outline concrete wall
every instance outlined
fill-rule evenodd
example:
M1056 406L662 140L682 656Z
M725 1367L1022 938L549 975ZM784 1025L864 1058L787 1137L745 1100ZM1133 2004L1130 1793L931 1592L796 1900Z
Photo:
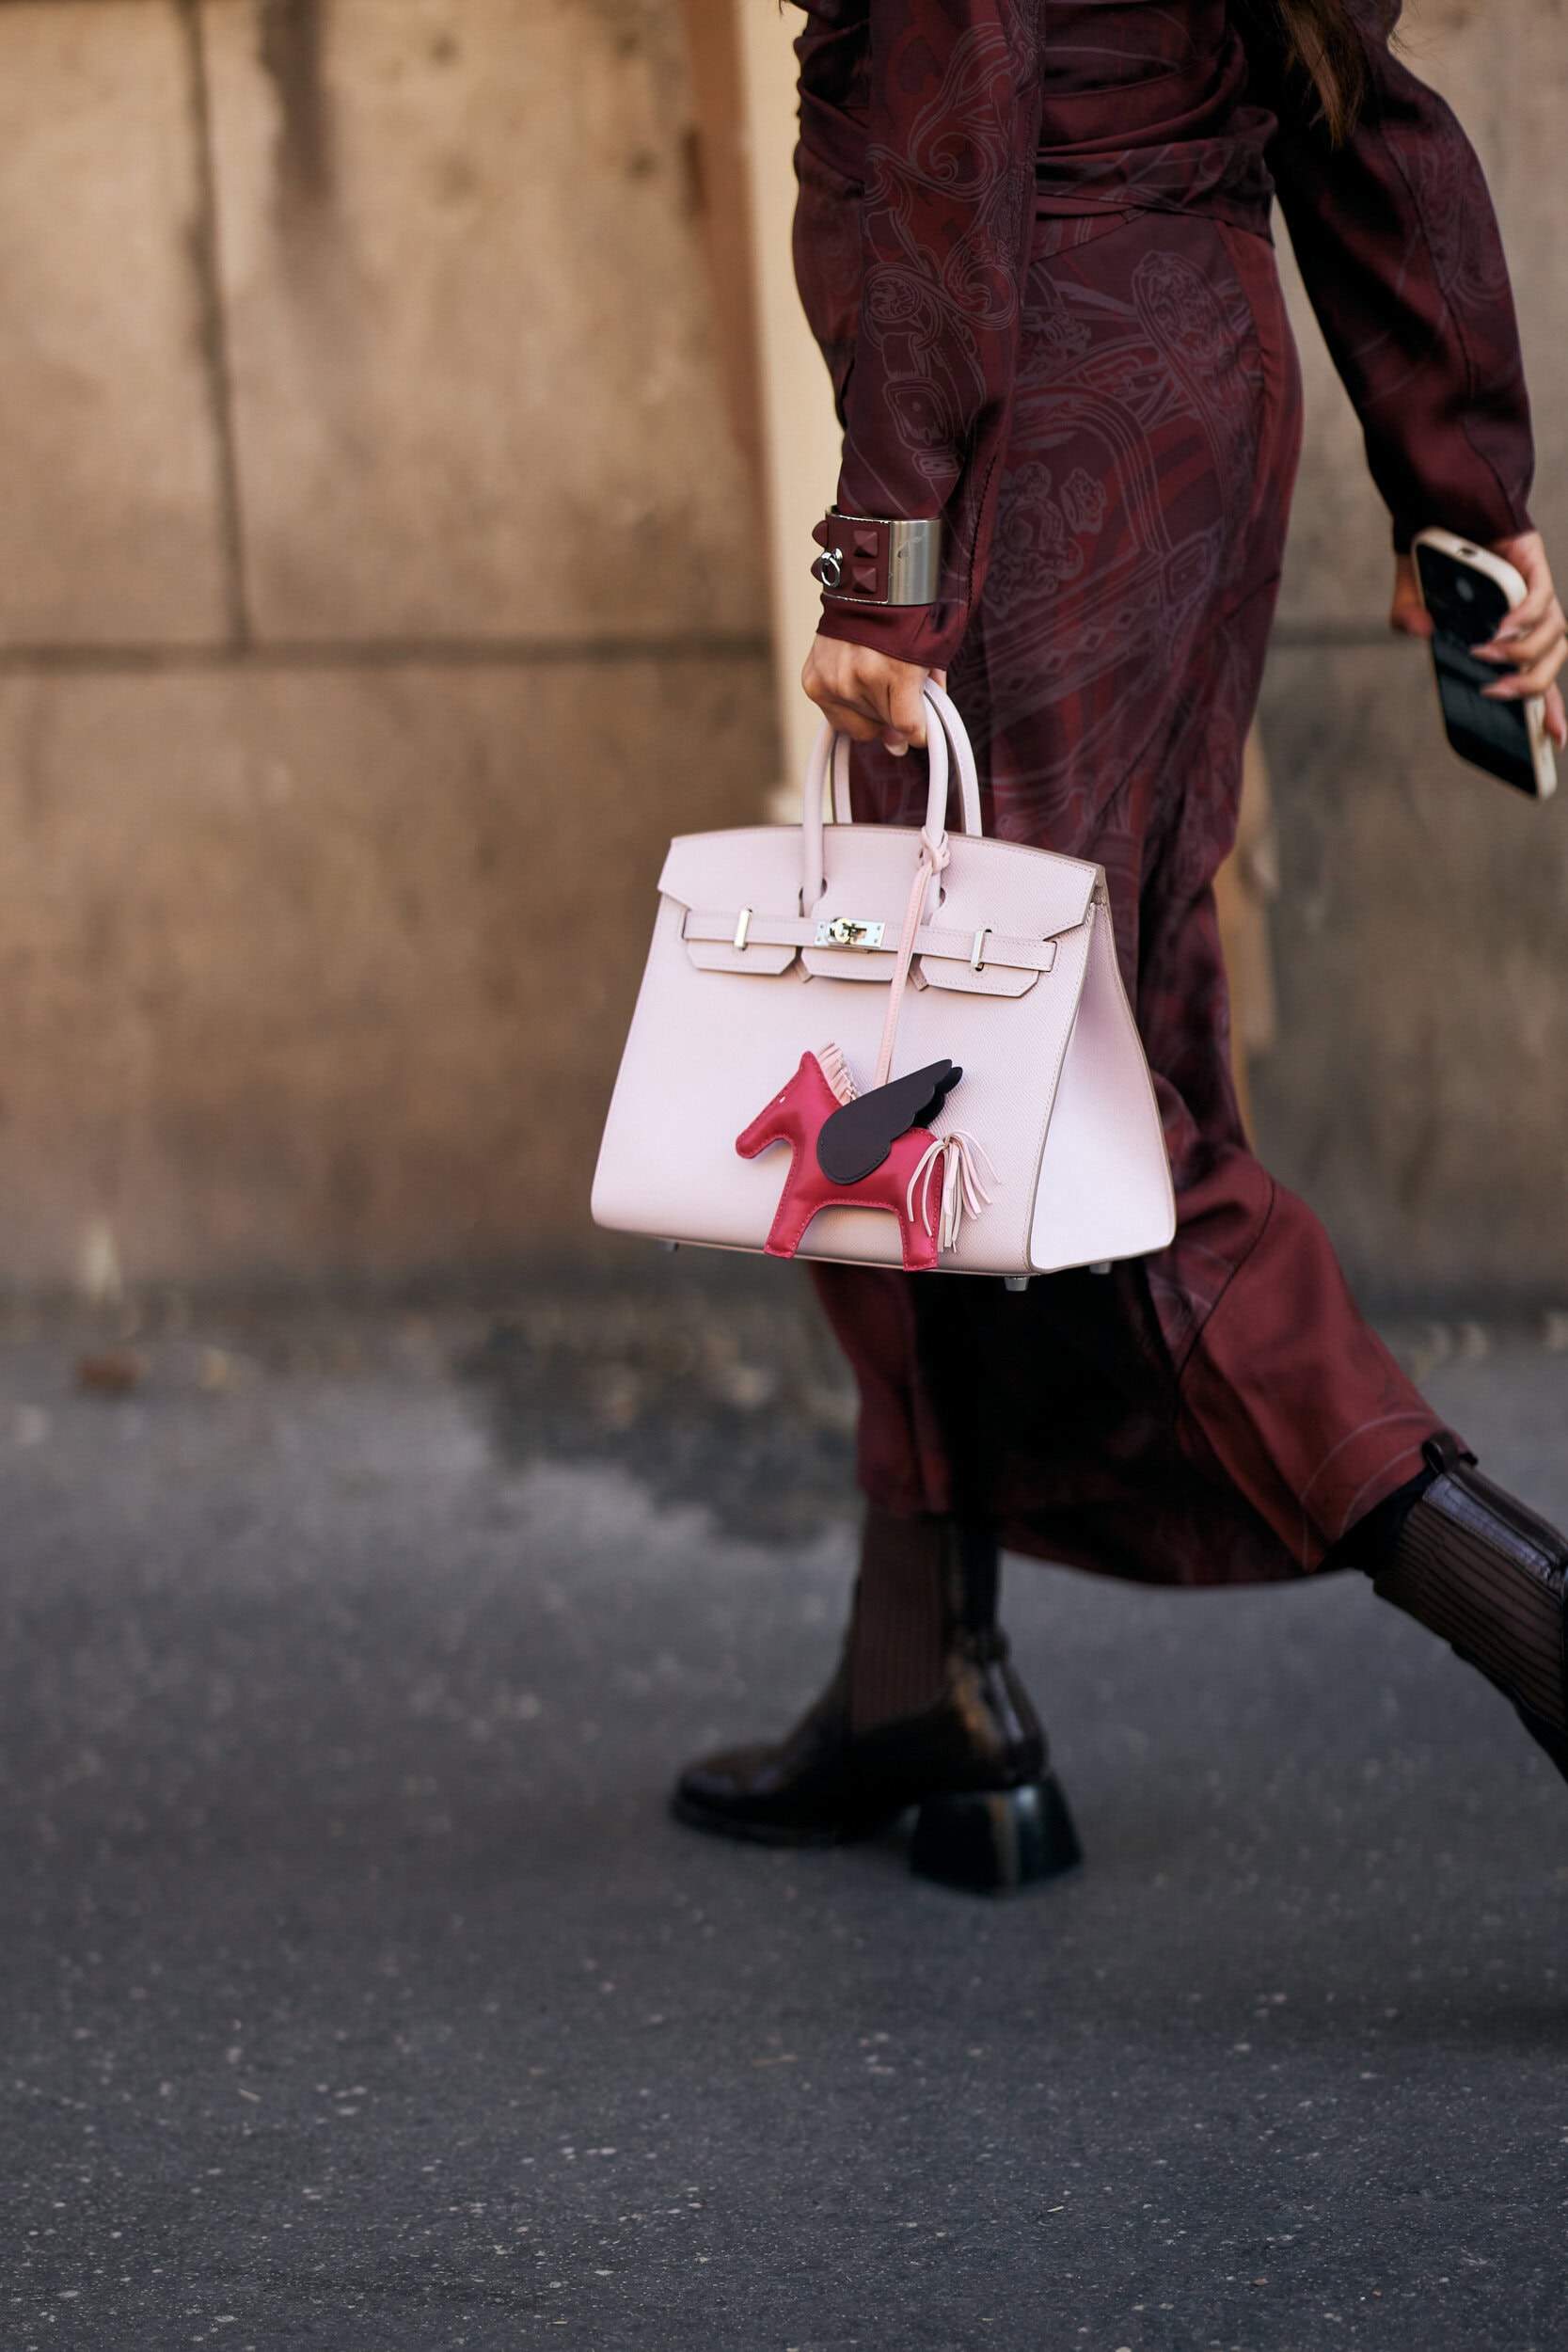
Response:
M0 8L0 1280L243 1279L482 1264L584 1229L586 1176L670 831L752 816L776 767L762 579L746 477L719 387L698 239L679 22L663 0L13 0Z
M740 442L720 379L677 0L0 0L0 1282L229 1280L477 1266L582 1237L593 1142L641 956L657 853L671 830L749 818L778 771L761 555ZM1313 421L1265 721L1279 808L1284 890L1275 922L1283 1040L1256 1075L1265 1150L1324 1210L1358 1272L1397 1287L1568 1291L1562 921L1568 812L1528 810L1447 759L1418 653L1386 640L1386 534L1338 391L1305 326ZM1568 265L1553 228L1567 57L1553 0L1429 8L1409 45L1418 68L1455 94L1493 171L1519 278L1543 427L1544 518L1561 518Z

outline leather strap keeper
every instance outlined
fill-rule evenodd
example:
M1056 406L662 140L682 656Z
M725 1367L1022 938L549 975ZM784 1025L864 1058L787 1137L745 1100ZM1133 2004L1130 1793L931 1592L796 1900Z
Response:
M938 596L942 526L940 518L903 520L843 515L832 509L815 528L812 535L824 552L814 561L811 571L827 596L848 604L893 606L927 605Z

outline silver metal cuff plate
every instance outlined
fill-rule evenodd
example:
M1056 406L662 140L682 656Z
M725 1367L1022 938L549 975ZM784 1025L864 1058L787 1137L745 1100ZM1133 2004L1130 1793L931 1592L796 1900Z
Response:
M939 591L942 524L940 518L903 520L842 515L833 509L815 528L813 535L823 551L812 564L813 575L827 595L847 603L889 606L926 605L936 600Z

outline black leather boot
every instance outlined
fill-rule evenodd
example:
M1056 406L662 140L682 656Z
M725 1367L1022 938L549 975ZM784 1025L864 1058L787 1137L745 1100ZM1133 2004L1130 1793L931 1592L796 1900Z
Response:
M1424 1447L1431 1480L1404 1512L1382 1565L1372 1572L1375 1591L1443 1638L1510 1699L1527 1728L1568 1778L1568 1543L1556 1529L1481 1474L1451 1436L1444 1433Z
M855 1612L840 1664L825 1692L784 1741L721 1753L693 1764L681 1775L672 1804L678 1820L717 1834L775 1845L837 1844L874 1834L911 1806L920 1805L911 1862L920 1873L980 1891L998 1891L1054 1874L1081 1858L1065 1799L1048 1767L1045 1737L996 1621L999 1559L990 1531L955 1520L897 1521L874 1511L868 1518Z

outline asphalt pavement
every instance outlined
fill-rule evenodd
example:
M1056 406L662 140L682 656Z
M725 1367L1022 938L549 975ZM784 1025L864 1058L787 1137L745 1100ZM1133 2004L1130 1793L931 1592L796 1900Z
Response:
M659 1291L535 1286L499 1304L10 1314L0 1333L0 2074L8 2097L0 2197L0 2346L147 2352L442 2352L533 2344L793 2352L1171 2352L1560 2347L1568 2337L1568 1793L1492 1691L1349 1576L1284 1590L1162 1595L1017 1562L1005 1609L1084 1836L1085 1867L1012 1901L977 1900L911 1879L899 1837L828 1853L742 1850L678 1829L663 1808L676 1766L708 1742L786 1724L830 1668L850 1576L849 1398L800 1281L774 1269L717 1289L673 1271ZM1393 1336L1496 1474L1568 1517L1568 1322L1407 1322Z

